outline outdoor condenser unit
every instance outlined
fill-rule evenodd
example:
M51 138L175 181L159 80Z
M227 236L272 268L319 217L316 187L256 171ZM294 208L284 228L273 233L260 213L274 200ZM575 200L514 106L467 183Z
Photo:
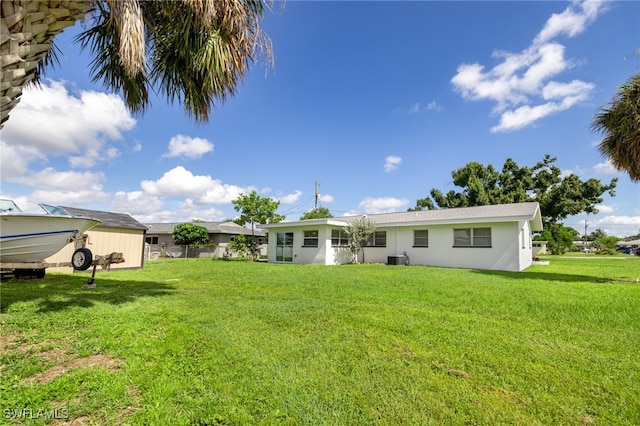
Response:
M390 265L400 265L404 266L405 264L405 258L407 258L403 255L394 255L392 256L388 256L388 259L387 264Z

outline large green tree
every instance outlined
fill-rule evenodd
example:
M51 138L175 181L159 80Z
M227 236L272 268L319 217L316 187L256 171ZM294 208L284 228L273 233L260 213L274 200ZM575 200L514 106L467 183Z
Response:
M197 120L207 120L214 103L233 95L240 82L261 51L271 60L270 40L260 26L260 22L272 2L267 0L190 0L168 1L123 0L3 0L0 2L2 31L0 51L1 101L1 125L8 120L9 113L18 103L25 84L38 81L46 68L56 62L54 37L83 17L86 29L77 39L92 54L91 73L94 80L102 82L108 89L120 92L129 108L135 112L142 112L149 106L149 91L159 91L171 101L179 101L187 112Z
M578 236L578 232L573 228L567 227L562 224L554 223L550 223L545 226L541 234L534 239L547 241L547 247L552 254L563 254L573 249L573 242Z
M626 84L622 85L619 91L609 104L599 109L592 122L591 129L604 137L598 146L600 153L609 160L617 169L626 171L632 181L640 182L640 72L632 77Z
M188 247L190 246L203 245L209 242L209 237L208 231L205 227L191 223L183 223L175 226L172 233L172 239L176 245L185 246L185 257L187 257Z
M328 208L324 207L316 207L304 213L300 218L300 220L314 219L327 218L332 218L333 216L330 212Z
M507 159L500 171L490 165L486 166L473 161L463 167L452 172L453 184L463 189L459 192L451 190L445 194L434 187L430 192L431 197L417 200L416 206L409 211L429 209L463 207L534 201L539 202L544 224L556 223L572 215L583 213L598 213L596 205L603 201L602 195L607 191L612 197L618 180L614 178L609 184L605 184L596 179L581 180L575 173L564 177L562 170L553 164L557 159L547 155L544 159L532 166L520 166L512 159Z
M285 216L275 213L279 206L280 202L268 197L260 197L255 190L248 195L242 194L236 199L232 201L235 210L241 215L233 221L242 226L251 224L252 236L255 235L255 224L265 224L282 222L285 218Z
M267 197L260 197L254 189L249 195L241 194L237 199L232 201L235 210L239 212L240 216L233 221L242 226L249 224L251 225L252 236L250 243L254 259L258 256L255 235L255 224L262 224L282 222L286 217L275 212L279 206L280 202Z

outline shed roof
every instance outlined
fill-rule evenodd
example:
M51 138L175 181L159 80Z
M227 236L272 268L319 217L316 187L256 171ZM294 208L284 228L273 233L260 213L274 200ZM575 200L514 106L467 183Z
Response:
M99 226L121 228L147 230L146 226L127 214L121 213L108 212L76 208L75 207L59 206L69 213L73 215L89 217L97 219L101 221Z
M542 231L542 222L539 204L535 202L504 204L445 209L429 210L410 212L397 212L366 215L376 226L407 226L425 224L444 224L490 222L501 222L525 220L532 221L532 231ZM338 218L305 220L294 222L283 222L276 224L261 225L264 229L297 226L303 226L325 224L343 226L359 218L366 217L364 215L348 216Z
M192 222L196 225L206 228L209 234L220 234L243 235L251 235L252 231L233 222ZM176 226L185 222L179 222L175 223L146 223L148 233L159 234L172 234L175 227ZM256 229L255 234L257 236L263 236L266 234L262 231Z

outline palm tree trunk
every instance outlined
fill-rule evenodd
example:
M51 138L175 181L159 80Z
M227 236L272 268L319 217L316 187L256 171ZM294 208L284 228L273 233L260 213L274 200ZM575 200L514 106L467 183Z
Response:
M18 104L24 86L37 76L38 65L45 57L51 48L51 40L65 28L71 26L79 19L83 17L91 0L1 0L0 5L2 14L0 24L0 94L1 106L0 127L8 120L10 111Z

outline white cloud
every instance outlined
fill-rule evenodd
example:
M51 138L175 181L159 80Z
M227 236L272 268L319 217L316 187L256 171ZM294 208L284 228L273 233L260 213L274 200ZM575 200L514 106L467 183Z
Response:
M195 219L207 221L224 221L227 217L223 211L213 208L204 208L191 200L187 200L172 208L165 208L157 210L132 214L140 223L158 223L177 222L175 223L189 222Z
M443 107L434 100L423 106L420 102L415 103L409 110L409 114L414 114L420 112L421 110L428 111L442 111Z
M562 169L561 172L561 177L564 178L569 176L573 174L574 175L581 177L585 175L585 173L581 166L577 165L572 169Z
M402 162L402 158L398 156L393 155L385 157L384 170L386 172L390 172L396 170L398 167Z
M573 37L585 31L588 24L592 23L598 16L608 8L608 1L575 1L562 12L558 14L553 14L547 21L545 26L535 38L534 43L543 43L563 34L568 36Z
M435 111L442 111L444 108L434 100L434 101L428 103L425 107L425 109Z
M613 235L621 237L633 235L637 234L640 230L640 215L636 216L630 216L622 215L620 216L610 215L603 218L588 221L590 229L601 229L609 235Z
M175 213L172 217L172 221L190 221L194 219L198 219L208 221L224 221L227 217L223 211L213 208L202 208L202 206L193 202L193 200L188 199L180 205L178 209L179 213L176 217Z
M592 222L592 226L596 224L622 225L627 225L640 226L640 216L626 216L607 216L603 218L596 221Z
M35 202L56 205L77 206L85 205L88 203L94 203L105 202L109 200L110 195L104 192L100 186L96 186L95 188L85 189L48 190L37 189L28 197Z
M214 144L203 138L194 138L180 134L171 138L168 145L168 152L162 155L165 157L170 158L179 157L183 157L191 159L197 159L210 152L213 152L214 148Z
M4 142L4 140L0 142L0 177L2 181L12 182L20 178L28 172L29 161L41 160L45 157L35 148L27 146L10 145ZM4 139L4 134L2 134L2 138Z
M103 191L102 182L105 178L103 173L67 171L58 171L52 168L47 168L35 173L27 172L21 177L12 179L13 182L31 187L36 188L28 197L28 202L35 204L42 203L60 205L82 205L88 202L94 203L104 201L108 199L109 195Z
M602 205L596 205L595 207L598 209L599 213L605 213L605 214L609 213L613 213L615 210L615 208L611 206L600 204Z
M280 203L285 204L294 204L298 202L303 192L297 189L294 193L283 196L275 197L276 200L280 201Z
M330 203L334 201L334 197L330 195L326 194L321 194L318 201Z
M33 86L25 88L20 102L12 112L11 117L3 129L2 140L8 146L28 146L32 149L24 160L27 164L40 158L52 155L61 155L78 154L74 157L86 157L87 161L76 158L72 161L72 166L91 167L94 163L98 153L108 151L105 147L109 142L122 139L124 132L132 129L137 122L130 114L121 98L117 95L91 91L69 92L62 81L51 81L38 87Z
M19 178L12 179L11 181L40 189L44 191L51 191L55 190L62 191L94 191L99 192L103 189L99 183L105 179L104 174L85 171L86 172L66 171L58 171L50 167L34 173L28 173Z
M581 101L586 99L586 95L593 90L595 86L591 83L587 83L578 80L574 80L569 83L564 83L552 81L548 83L543 87L542 96L545 100L549 100L558 99L563 100L567 98L574 100Z
M614 174L618 173L618 170L612 165L610 161L600 163L596 164L593 168L597 173L608 175Z
M459 92L463 98L471 100L493 100L496 104L493 112L500 114L500 123L491 128L491 132L504 132L522 129L551 114L566 110L587 99L594 88L592 83L575 80L568 83L551 80L573 66L575 62L565 58L565 46L551 40L561 35L574 36L583 32L588 24L594 21L606 8L602 2L579 2L575 1L562 13L552 15L543 29L536 37L530 46L518 53L495 51L493 57L502 61L487 71L482 64L461 64L458 68L457 73L451 80L455 90Z
M131 191L133 192L118 191L115 194L111 203L111 210L118 212L125 212L131 215L152 214L162 211L164 204L160 198L156 196L146 194L141 191Z
M178 166L173 169L164 173L160 179L154 181L150 180L145 180L141 182L141 188L146 194L151 195L173 197L187 197L192 199L197 204L220 204L229 203L243 193L249 193L256 188L251 187L245 188L233 185L224 184L219 180L211 178L211 176L195 175L181 166Z
M368 197L359 203L359 204L356 212L349 212L349 214L356 214L361 213L370 214L394 212L398 210L405 210L409 204L409 200L390 197L384 197L376 198Z

